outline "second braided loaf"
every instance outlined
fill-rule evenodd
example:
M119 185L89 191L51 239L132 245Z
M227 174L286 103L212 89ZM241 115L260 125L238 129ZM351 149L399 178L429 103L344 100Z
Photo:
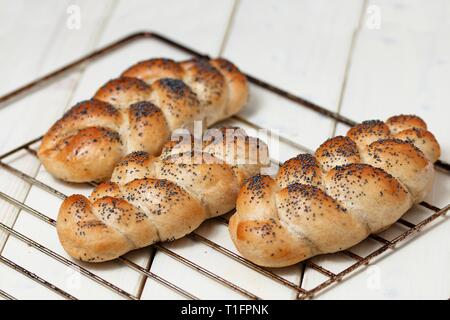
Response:
M274 179L259 175L249 179L240 191L237 201L236 212L230 220L229 228L232 239L242 255L257 264L270 267L279 267L291 265L316 255L344 250L360 242L370 234L382 231L394 223L414 204L422 201L432 186L434 171L433 163L440 157L440 147L432 133L428 131L425 123L419 116L393 116L386 121L367 121L350 129L346 136L339 136L329 139L316 150L315 155L302 154L285 162Z
M115 168L110 182L104 182L97 186L88 199L81 195L73 195L64 200L60 208L57 223L58 236L65 250L73 257L84 261L99 262L113 259L131 250L139 248L161 241L168 241L180 238L196 229L204 220L224 214L234 208L237 194L244 180L257 173L268 163L267 146L257 139L247 136L242 129L209 129L216 134L212 138L199 143L198 149L192 145L192 140L170 141L165 144L161 156L155 157L143 152L136 152L126 156Z

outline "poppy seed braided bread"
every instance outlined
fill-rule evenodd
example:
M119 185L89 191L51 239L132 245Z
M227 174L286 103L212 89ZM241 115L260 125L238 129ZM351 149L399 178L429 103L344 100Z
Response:
M346 249L365 239L368 235L382 231L399 219L413 204L421 202L431 189L434 173L433 163L440 157L440 147L433 134L428 131L425 122L417 116L400 115L389 118L386 122L378 121L367 121L350 129L346 136L339 136L329 139L316 150L315 155L303 154L284 162L275 178L258 175L248 180L240 191L237 200L236 213L230 218L229 229L233 241L242 255L257 264L269 267L281 267L291 265L318 254L331 253Z
M110 182L104 182L97 186L88 199L81 195L73 195L65 199L61 206L57 220L57 232L64 249L73 257L84 261L99 262L114 259L127 252L157 242L177 239L193 231L205 220L228 212L235 207L236 198L243 181L247 178L258 173L268 162L267 146L258 139L247 136L243 129L214 129L216 135L211 139L201 142L198 149L192 144L193 140L171 141L166 143L160 156L155 157L143 152L135 152L125 157L115 168Z
M115 165L127 154L136 151L145 151L152 155L158 154L174 130L180 128L192 129L195 120L209 126L238 112L246 103L248 95L248 87L246 77L230 62L221 58L211 60L195 59L178 63L168 59L152 59L138 63L127 70L119 78L111 80L99 89L92 99L78 103L50 128L43 138L38 155L45 168L53 175L65 181L78 182L101 181L109 178Z

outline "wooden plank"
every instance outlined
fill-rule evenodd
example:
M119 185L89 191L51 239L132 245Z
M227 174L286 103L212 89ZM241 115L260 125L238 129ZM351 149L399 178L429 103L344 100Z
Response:
M450 3L446 1L396 1L373 1L368 4L379 7L381 14L381 22L380 29L369 29L365 27L361 30L348 77L348 85L343 98L342 114L354 118L359 121L376 118L385 119L394 113L418 114L424 119L441 144L442 148L442 159L450 162L450 139L448 133L448 120L450 116L450 110L447 106L450 100L450 90L447 90L447 84L450 80L450 45L448 40L450 33L450 25L447 18L450 13Z
M218 1L194 0L188 2L175 0L167 0L163 1L153 0L149 0L144 2L140 0L134 0L124 1L122 0L117 2L117 7L114 14L109 21L104 33L98 45L103 45L113 40L137 31L155 31L166 35L171 38L195 49L213 55L217 55L219 51L233 5L234 0ZM147 55L148 58L152 57L151 51Z
M15 17L15 19L2 19L14 23L14 28L8 27L2 30L8 31L5 40L1 45L8 45L8 58L2 59L6 70L17 69L13 74L11 83L2 82L2 93L12 89L10 84L14 86L20 85L56 68L91 50L97 39L105 13L111 9L111 2L101 2L79 1L78 4L86 14L81 21L81 29L73 30L66 27L66 22L68 15L66 11L70 4L70 1L61 1L56 4L51 1L43 1L38 4L16 1L13 6L2 5L9 10L2 10L2 14ZM58 118L66 107L67 103L78 80L79 73L75 73L44 89L0 110L2 121L0 149L2 153L22 143L40 135ZM0 186L2 191L23 202L29 191L29 185L2 170L0 170ZM21 155L8 158L8 163L35 177L40 163L34 157ZM16 254L23 254L19 261L35 264L38 260L27 250L19 250L20 246L17 241L11 240L1 253L12 258ZM16 220L18 210L0 199L0 221L12 226ZM29 284L30 288L29 294L42 297L39 286L30 280ZM2 231L0 241L2 245L7 236ZM6 52L6 48L2 48L2 52ZM19 283L16 291L20 291ZM40 200L45 203L45 197ZM48 298L53 297L50 292ZM23 38L27 41L18 41ZM31 230L33 225L28 225ZM47 14L52 12L51 17ZM35 288L36 292L30 289Z
M448 58L450 47L447 40L450 35L450 26L447 18L450 12L450 3L446 1L408 1L404 0L384 1L377 0L367 2L372 11L365 12L365 20L358 36L349 71L340 113L359 121L370 119L385 119L394 114L419 114L428 124L430 129L438 138L443 149L443 159L449 161L450 141L447 122L450 117L450 110L447 106L450 100L449 92L445 87L449 80L450 61ZM365 269L357 275L319 296L326 299L354 298L387 299L448 299L450 291L450 283L447 270L450 268L449 249L448 219L444 219L433 228L428 228L411 242L397 249L388 257L379 259L375 266ZM449 177L439 172L435 180L433 192L428 197L429 202L441 207L447 204L450 187ZM308 268L304 275L304 287L311 288L323 280L323 276ZM405 215L406 219L417 222L431 213L422 208L416 206ZM313 259L338 270L350 263L335 261L341 259L325 256ZM359 245L355 249L361 254L367 254L375 248L373 240ZM368 19L372 19L373 10L380 12L380 28L369 28ZM397 226L382 234L388 238L394 236L404 229ZM339 124L335 134L345 134L348 127Z
M98 21L83 18L80 30L70 30L65 27L66 9L69 5L69 1L60 1L56 5L50 1L39 3L30 3L23 1L1 5L6 9L1 11L3 21L8 23L1 31L5 32L0 45L0 51L9 53L1 61L1 67L9 76L0 83L0 92L5 93L14 87L23 84L72 60L90 49L96 36L95 30L99 25ZM65 107L79 76L75 73L55 84L17 102L0 109L0 116L2 120L0 146L0 154L44 133L48 128L61 113ZM0 170L0 184L1 190L19 199L23 200L28 188L23 182L8 175L4 170ZM20 163L10 159L10 163L20 167L24 171L34 176L39 165L38 161L32 158L16 158ZM1 201L0 206L0 220L11 225L15 218L15 209ZM100 2L96 5L92 4L86 4L85 10L94 10L99 15ZM47 12L55 12L51 17L44 19ZM15 15L24 19L14 19L6 18ZM4 234L0 238L0 247L4 240ZM21 42L17 39L27 39ZM106 6L101 6L104 11Z
M181 33L187 43L194 41L205 44L202 49L213 54L219 50L222 36L232 5L232 1L212 3L208 1L203 1L178 5L178 10L169 12L176 15L168 19L160 16L162 10L169 10L166 4L158 2L136 2L122 1L117 4L115 14L109 15L110 21L95 46L103 45L117 39L122 36L143 29L153 29L154 23L165 28L163 31L176 36L180 29L178 23L184 22L186 28ZM103 60L95 62L86 69L76 87L69 96L70 105L82 99L87 99L107 80L118 75L127 67L139 60L145 59L156 56L166 56L178 59L184 59L189 56L149 40L136 43L126 49L118 51ZM73 286L69 280L75 273L69 273L66 267L33 250L23 250L22 243L10 238L2 254L16 261L22 261L25 266L33 270L79 298L119 298L121 297L84 277L77 277L78 286ZM135 271L116 262L97 265L83 265L96 274L133 294L138 294L144 277ZM22 212L17 220L14 228L40 242L59 254L67 257L60 245L53 228ZM26 204L46 214L55 218L61 200L50 195L32 186ZM90 188L62 183L53 178L41 168L36 177L66 194L80 193L88 194ZM145 249L129 255L134 261L144 267L148 264L150 250ZM196 20L185 12L202 15L200 8L205 8L214 13L205 25L198 25ZM61 115L64 108L60 108L55 114L55 118ZM87 8L81 5L82 12L92 12ZM88 20L95 22L96 18L87 16ZM213 38L205 41L206 36ZM187 29L190 34L183 34ZM199 30L191 34L195 28ZM151 280L147 283L157 283Z
M239 63L242 69L250 74L265 80L290 92L308 99L333 111L337 110L346 63L354 30L358 25L362 1L289 1L275 2L267 0L260 1L244 0L238 4L223 55ZM278 130L282 135L313 149L332 133L333 121L315 113L297 106L265 91L255 89L251 95L249 107L242 111L241 115L265 127Z
M25 1L17 1L13 3L3 0L0 5L4 9L0 10L0 18L2 22L0 50L4 54L0 60L0 68L9 77L3 77L0 83L0 93L5 93L26 81L32 80L38 73L38 67L45 52L45 43L49 42L52 36L47 30L47 25L56 25L58 19L56 15L44 22L41 18L33 25L29 24L29 19L10 19L11 16L20 16L20 13L37 14L36 17L43 17L45 12L53 6L49 3L31 3L27 5L28 10L25 9ZM0 128L0 155L26 139L24 135L25 128L34 121L30 121L33 117L27 121L26 117L20 114L15 107L8 108L0 108L0 118L3 124ZM12 195L23 199L26 194L27 185L0 169L0 187L2 191L7 191ZM0 200L0 221L10 225L14 222L16 209ZM36 169L37 163L32 161L23 160L15 164L27 173L33 173ZM52 8L57 12L62 12L67 3L62 1ZM0 232L0 248L2 248L6 235ZM17 41L24 37L30 41ZM31 49L35 49L34 54L31 54ZM22 109L26 108L22 104Z

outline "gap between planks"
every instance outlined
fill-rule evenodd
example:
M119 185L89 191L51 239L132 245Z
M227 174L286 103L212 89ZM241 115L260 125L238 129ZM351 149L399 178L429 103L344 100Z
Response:
M364 15L366 11L367 4L367 0L363 0L359 17L358 23L356 27L353 31L346 62L344 72L344 74L340 91L338 103L336 111L337 114L340 115L341 108L347 84L347 81L350 69L354 51L358 38L361 29L363 24L364 19ZM300 264L301 273L299 282L299 286L302 287L307 267L305 263ZM331 133L333 138L336 134L336 131L338 122L337 120L333 120Z
M234 0L234 2L229 16L225 30L220 47L218 54L219 57L222 56L224 50L228 42L229 36L230 36L231 28L232 27L234 23L234 19L238 10L240 4L240 0Z
M240 4L240 0L234 0L234 2L229 17L223 37L221 45L219 51L218 56L222 56L223 53L228 41L231 34L231 30L235 20L235 17L239 9ZM300 288L302 285L304 274L306 270L306 267L304 263L299 263L299 277L298 284ZM239 121L246 123L249 121L235 114L235 118ZM333 123L333 134L336 127L336 119ZM348 60L347 62L346 71L344 79L347 75ZM364 9L361 13L360 19L359 23L361 23L361 16L363 15ZM365 8L366 4L366 0L364 0L363 7ZM297 148L302 149L302 147L296 146ZM339 107L340 105L341 99L340 97L339 103ZM354 40L352 37L352 44ZM341 95L342 97L342 88L341 90ZM359 30L359 24L358 27ZM286 139L288 141L290 140Z
M360 32L362 28L368 0L363 0L363 1L357 26L356 27L353 32L346 62L342 84L339 97L336 113L340 116L341 109L343 102L344 97L347 87L347 82L353 58L354 52L359 36ZM338 120L333 120L332 134L333 138L336 134Z

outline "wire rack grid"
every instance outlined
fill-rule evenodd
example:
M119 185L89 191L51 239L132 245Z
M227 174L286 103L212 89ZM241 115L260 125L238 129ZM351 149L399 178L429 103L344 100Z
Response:
M319 293L346 278L362 267L369 264L374 258L391 249L395 246L445 214L450 208L450 203L441 208L423 201L420 205L428 210L429 215L418 223L414 223L402 218L396 222L407 229L391 240L386 239L377 234L369 237L382 245L364 257L349 250L340 252L354 261L351 265L338 273L333 272L324 266L310 260L300 263L301 268L311 268L325 276L325 280L309 289L303 288L301 283L295 283L275 273L269 269L260 267L221 245L195 232L186 236L190 239L203 244L224 256L237 262L274 281L295 291L297 299L305 299L312 298ZM112 43L81 58L10 93L0 97L0 104L10 103L50 83L58 80L60 76L68 73L91 61L106 55L139 39L152 39L196 57L205 58L209 57L157 33L144 31L135 33ZM59 254L4 223L0 223L0 230L52 258L57 263L63 264L84 276L102 285L127 299L138 300L141 296L132 294L90 271L78 263ZM249 299L261 299L257 295L245 289L237 283L232 282L199 264L178 254L163 244L153 244L154 251L159 250L184 265ZM300 107L307 108L345 125L352 126L357 122L338 114L330 111L318 105L285 91L253 76L247 75L249 81L255 85L291 101ZM33 146L40 141L42 137L38 137L0 156L0 167L23 180L31 186L35 186L61 199L65 199L66 195L47 184L15 168L4 161L7 157L24 151L36 156L36 152ZM143 276L154 280L188 299L198 299L195 295L173 283L170 279L166 279L151 271L149 267L145 268L125 257L119 257L119 261ZM74 300L76 297L15 262L7 258L0 253L0 262L66 299ZM0 191L0 198L15 206L21 211L36 217L52 226L56 226L56 221L43 213ZM435 167L446 175L450 175L450 164L438 160ZM306 149L292 140L279 136L282 141L300 150ZM236 119L251 127L258 129L258 125L236 115ZM0 296L6 299L16 299L13 295L3 290L0 285ZM227 225L229 221L223 216L214 219L222 224Z

